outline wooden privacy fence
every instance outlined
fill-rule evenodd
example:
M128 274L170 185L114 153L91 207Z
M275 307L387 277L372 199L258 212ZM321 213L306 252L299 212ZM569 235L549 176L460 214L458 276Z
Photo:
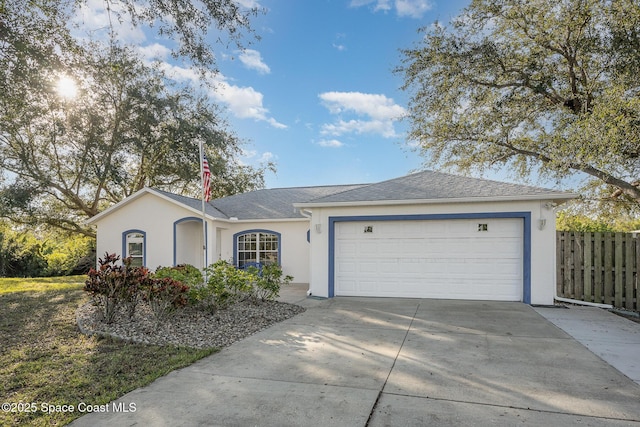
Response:
M566 232L558 231L556 248L557 272L557 296L597 303L611 304L615 307L638 311L638 297L637 293L638 271L640 264L640 239L630 233L578 232Z

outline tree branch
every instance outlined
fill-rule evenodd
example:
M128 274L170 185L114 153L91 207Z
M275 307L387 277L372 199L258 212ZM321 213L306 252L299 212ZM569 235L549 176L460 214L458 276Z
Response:
M640 201L640 190L638 186L618 178L606 172L584 163L570 162L566 165L572 169L583 172L599 179L605 183L620 189L626 195L636 200ZM495 141L495 144L506 148L515 152L513 153L535 158L544 163L549 163L554 162L552 158L546 155L537 152L516 147L508 143Z

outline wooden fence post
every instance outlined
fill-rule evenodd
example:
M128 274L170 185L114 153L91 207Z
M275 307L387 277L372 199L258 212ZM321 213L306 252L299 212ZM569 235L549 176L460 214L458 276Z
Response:
M614 262L614 289L613 293L614 299L614 306L619 307L623 307L623 293L624 289L623 284L623 279L624 261L623 254L624 248L623 246L624 242L622 233L615 233L614 238L614 255L615 253Z
M569 295L569 298L574 298L574 287L573 272L574 268L573 263L571 243L572 243L572 232L565 233L564 246L563 250L564 252L564 277L563 290L565 295Z
M594 302L593 285L593 267L592 263L593 257L592 233L587 233L584 234L583 250L584 248L583 263L584 291L584 300L590 302Z
M632 234L626 234L625 239L626 247L625 260L625 288L624 307L631 310L634 308L634 300L633 296L634 292L634 277L635 267L634 263L636 246L634 238Z
M593 261L594 268L594 302L599 303L603 303L603 277L602 273L603 259L602 257L603 253L603 240L602 233L598 232L594 232L594 263Z

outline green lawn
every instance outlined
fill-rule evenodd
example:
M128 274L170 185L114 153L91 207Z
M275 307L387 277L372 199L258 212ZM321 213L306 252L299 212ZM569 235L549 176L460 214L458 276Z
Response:
M75 310L89 299L82 290L85 275L66 278L16 279L0 278L0 403L9 403L15 409L24 409L25 404L34 404L35 412L15 412L0 410L0 425L33 425L37 426L64 425L83 414L63 412L45 413L41 405L77 405L81 402L91 405L104 404L134 389L150 383L155 379L213 353L215 349L199 350L169 346L153 346L127 343L117 340L83 336L75 325Z
M39 278L0 278L0 294L17 292L38 291L46 291L68 289L82 289L87 276L83 275L76 276L57 277Z

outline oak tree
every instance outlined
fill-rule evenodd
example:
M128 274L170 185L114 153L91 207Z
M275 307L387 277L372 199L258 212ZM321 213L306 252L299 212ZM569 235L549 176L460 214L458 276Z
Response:
M241 143L225 124L220 110L202 93L168 79L160 65L144 63L137 55L135 48L120 45L119 21L152 30L169 43L175 57L203 72L216 72L214 48L221 43L231 43L241 49L251 31L250 18L258 12L252 1L218 0L107 0L103 2L111 23L102 42L87 42L80 28L75 27L78 9L91 3L87 0L52 0L22 1L0 0L0 184L0 216L26 224L47 224L63 230L90 235L94 232L84 225L84 220L147 185L191 195L198 195L199 177L198 141L204 142L215 178L213 193L218 196L264 186L264 172L273 164L253 167L240 164ZM77 96L66 98L56 92L56 84L63 75L72 76L78 86Z
M477 171L506 166L523 178L534 172L554 179L587 176L585 187L597 188L606 199L624 201L635 207L640 201L640 3L635 0L473 0L470 5L448 25L436 24L421 29L422 40L415 47L402 50L402 62L396 71L404 77L404 88L411 96L409 107L410 136L417 144L428 163L465 171Z
M227 127L215 105L191 88L174 84L165 76L161 66L145 64L130 48L113 46L107 52L97 48L88 49L70 64L79 85L77 96L66 99L55 92L55 88L43 86L41 91L28 91L27 110L11 102L1 103L4 114L0 115L0 165L7 178L0 192L0 214L17 222L49 225L65 230L90 235L94 232L83 224L86 219L146 186L197 196L200 191L198 141L204 142L215 180L214 194L226 196L228 187L235 191L247 191L264 185L264 170L272 165L255 168L237 165L242 143Z

